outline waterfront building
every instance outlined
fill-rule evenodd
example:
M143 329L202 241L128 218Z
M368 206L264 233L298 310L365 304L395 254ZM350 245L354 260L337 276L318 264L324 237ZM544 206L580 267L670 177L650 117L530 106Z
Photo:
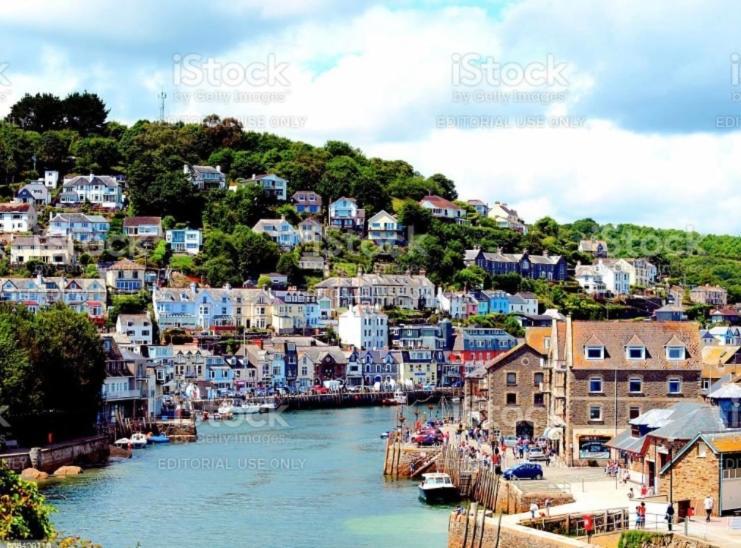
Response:
M389 332L390 346L394 348L407 349L414 349L419 348L448 351L452 350L455 339L454 330L450 320L445 319L434 325L396 325L389 328Z
M586 292L592 294L600 294L621 295L628 294L630 290L630 277L628 272L623 269L623 265L616 261L607 261L599 258L598 262L592 265L585 265L577 264L575 271L575 279Z
M342 344L362 349L374 350L386 348L388 344L388 317L378 309L367 305L355 305L339 316L338 327L338 334Z
M395 350L363 350L353 349L348 357L346 381L348 386L373 386L376 382L391 387L399 382L399 364L401 360L401 351Z
M728 291L720 286L703 285L695 287L690 290L690 298L693 303L717 306L725 306L727 302Z

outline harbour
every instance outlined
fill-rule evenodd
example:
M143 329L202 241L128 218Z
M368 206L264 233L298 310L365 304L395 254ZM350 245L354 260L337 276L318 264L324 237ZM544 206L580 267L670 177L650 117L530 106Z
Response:
M311 410L253 415L249 419L198 423L198 441L186 444L167 444L134 451L132 457L102 468L85 470L82 475L46 485L44 492L58 510L52 517L59 530L106 546L161 545L190 545L227 544L259 546L446 546L450 506L428 506L417 499L417 482L383 480L382 471L386 441L379 436L396 425L397 407L361 407L344 409ZM430 413L428 407L422 407L419 413ZM431 414L441 413L437 406Z

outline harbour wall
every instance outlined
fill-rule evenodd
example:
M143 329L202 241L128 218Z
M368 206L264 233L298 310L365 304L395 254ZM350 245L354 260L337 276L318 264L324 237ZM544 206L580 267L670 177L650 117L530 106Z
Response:
M32 467L44 472L52 473L61 466L74 465L85 467L100 465L106 463L110 453L108 439L106 435L98 435L56 444L41 448L37 447L26 450L0 455L0 460L9 468L18 472L26 468Z

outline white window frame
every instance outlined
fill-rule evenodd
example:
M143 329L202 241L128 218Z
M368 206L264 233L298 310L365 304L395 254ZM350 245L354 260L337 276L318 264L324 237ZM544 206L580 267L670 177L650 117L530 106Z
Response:
M635 345L631 346L626 346L626 359L631 360L645 360L646 350L645 346L638 346ZM631 356L631 350L640 350L640 357L635 357Z
M602 376L598 375L594 375L589 377L588 382L588 390L590 394L600 394L604 393L604 380ZM600 388L599 390L592 390L592 382L598 379Z
M683 346L666 346L666 356L667 360L678 361L686 359L686 348ZM681 353L681 357L671 357L671 351L674 349L679 349Z
M638 376L633 376L629 377L629 386L628 386L630 395L631 394L639 394L643 393L643 381L642 377ZM634 391L631 387L631 383L635 381L638 381L640 384L640 389L636 391Z
M603 408L601 404L590 404L587 409L588 413L588 422L599 422L603 421ZM599 418L592 418L592 410L596 408L599 410Z
M682 393L682 379L679 377L669 377L667 380L667 394L672 395L681 395ZM670 388L672 382L677 382L679 385L679 390L676 392L672 392Z
M586 346L585 349L585 355L586 359L591 360L603 360L604 358L604 346ZM594 350L595 349L599 350L600 354L599 357L590 357L589 352L590 350Z

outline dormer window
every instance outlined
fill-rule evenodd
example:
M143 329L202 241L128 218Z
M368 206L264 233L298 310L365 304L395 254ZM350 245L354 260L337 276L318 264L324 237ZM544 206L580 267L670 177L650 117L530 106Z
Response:
M589 346L585 347L585 355L588 360L600 360L604 359L604 346L598 346Z
M646 351L645 346L627 346L626 349L626 358L630 360L641 360L645 359Z
M668 360L681 360L685 359L685 346L667 346L666 351L666 356Z

